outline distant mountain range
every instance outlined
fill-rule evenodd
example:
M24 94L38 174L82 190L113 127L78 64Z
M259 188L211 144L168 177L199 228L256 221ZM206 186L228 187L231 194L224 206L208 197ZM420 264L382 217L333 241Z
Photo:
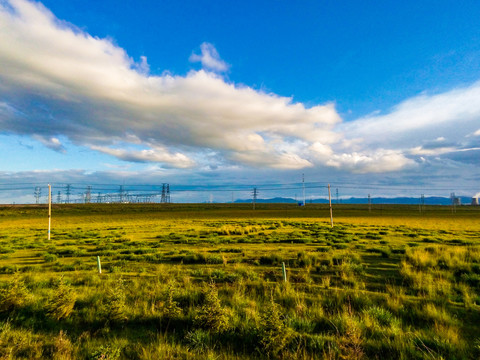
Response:
M421 199L418 197L397 197L393 198L379 197L371 197L371 204L405 204L416 205L420 204ZM425 197L424 200L425 205L451 205L452 203L451 198L447 197L433 197ZM263 199L257 199L256 202L259 203L301 203L304 201L290 198L276 197L277 198ZM351 197L347 198L339 199L338 203L345 204L368 204L368 198L363 198ZM463 196L458 197L460 204L466 205L470 205L472 198ZM321 204L328 203L328 199L307 199L305 203L323 203ZM251 203L253 199L239 199L234 202L237 203ZM332 203L337 203L336 199L332 199Z

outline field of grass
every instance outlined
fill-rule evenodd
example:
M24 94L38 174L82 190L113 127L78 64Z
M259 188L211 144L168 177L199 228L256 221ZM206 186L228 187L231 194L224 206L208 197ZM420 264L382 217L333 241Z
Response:
M328 206L320 205L297 206L282 204L258 204L255 211L247 204L144 204L54 205L51 240L47 241L47 210L45 206L0 206L0 359L363 359L476 359L480 357L480 207L457 207L455 214L450 207L426 207L424 214L415 206L375 205L369 213L367 206L334 205L334 228L330 226ZM288 283L282 279L282 262L286 265ZM97 273L97 256L101 258L102 274Z

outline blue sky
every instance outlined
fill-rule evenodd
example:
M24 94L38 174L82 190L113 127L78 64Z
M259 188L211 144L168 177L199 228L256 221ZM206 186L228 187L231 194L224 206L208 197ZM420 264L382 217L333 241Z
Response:
M479 1L388 1L376 2L354 1L243 1L235 4L223 1L53 1L0 0L0 185L21 181L32 183L163 183L190 185L298 183L303 172L311 182L339 184L351 195L364 195L377 185L378 195L448 194L452 191L470 196L480 191L480 7ZM0 201L14 201L4 191L0 191ZM31 193L16 201L31 201ZM344 184L356 184L358 191L348 187Z

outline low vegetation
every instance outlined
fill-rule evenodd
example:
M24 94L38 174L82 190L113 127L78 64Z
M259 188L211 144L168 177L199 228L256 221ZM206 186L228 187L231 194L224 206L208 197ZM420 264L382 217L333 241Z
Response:
M330 227L327 208L313 204L304 208L287 205L257 205L255 212L246 205L131 205L63 205L54 207L52 240L47 240L45 207L0 207L0 359L382 359L478 359L480 355L480 209L461 206L454 215L447 207L428 207L424 214L414 207L378 206L370 212L365 206L335 206L335 227ZM97 273L97 255L101 258L102 274ZM282 263L287 267L287 282L283 282Z

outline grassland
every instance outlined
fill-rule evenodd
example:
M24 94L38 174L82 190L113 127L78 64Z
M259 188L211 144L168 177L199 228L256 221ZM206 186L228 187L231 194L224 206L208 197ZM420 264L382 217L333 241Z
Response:
M328 207L320 205L258 205L254 212L249 205L192 205L168 204L158 205L101 204L95 205L60 205L53 208L52 239L47 241L47 211L45 206L0 206L0 359L250 359L254 358L339 359L474 359L480 358L480 208L459 207L454 214L449 207L429 207L421 214L415 206L374 206L371 212L364 206L338 205L334 207L335 227L330 227ZM288 283L282 281L281 262L286 263ZM102 275L97 272L97 255L102 261Z

